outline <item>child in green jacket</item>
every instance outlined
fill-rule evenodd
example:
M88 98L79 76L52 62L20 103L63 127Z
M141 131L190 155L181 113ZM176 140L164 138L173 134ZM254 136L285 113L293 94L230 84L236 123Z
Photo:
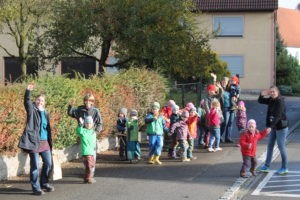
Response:
M131 164L134 161L138 161L141 159L140 140L139 130L138 123L138 112L135 110L131 110L129 119L126 123L127 135L127 157Z
M92 116L88 116L84 118L86 119L81 118L80 116L79 121L80 122L76 130L77 135L80 137L81 147L81 151L83 158L85 169L84 183L88 183L91 184L95 182L96 182L93 177L94 177L94 173L95 161L94 157L96 146L96 133L94 129L93 120Z

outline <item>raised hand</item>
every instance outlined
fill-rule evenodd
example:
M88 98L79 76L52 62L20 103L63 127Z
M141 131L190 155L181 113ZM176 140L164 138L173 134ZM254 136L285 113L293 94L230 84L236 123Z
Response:
M70 105L73 105L71 106L75 105L76 101L75 97L74 99L73 97L70 101Z
M27 89L28 90L32 91L34 89L35 85L35 84L36 83L32 82L28 84Z
M262 96L268 96L269 94L269 90L268 89L266 90L262 90L261 93Z
M80 124L84 124L84 120L81 116L79 119Z
M267 128L266 132L267 132L268 135L271 131L271 128Z

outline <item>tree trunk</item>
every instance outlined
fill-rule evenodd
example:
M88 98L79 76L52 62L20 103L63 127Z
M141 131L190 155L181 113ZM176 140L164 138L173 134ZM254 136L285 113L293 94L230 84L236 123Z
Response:
M24 61L20 61L21 68L22 74L22 76L26 76L27 74L27 66L25 61L23 60Z
M111 44L111 40L109 39L105 40L104 40L101 46L101 55L99 63L99 73L103 73L105 70L105 63L108 57L110 50Z

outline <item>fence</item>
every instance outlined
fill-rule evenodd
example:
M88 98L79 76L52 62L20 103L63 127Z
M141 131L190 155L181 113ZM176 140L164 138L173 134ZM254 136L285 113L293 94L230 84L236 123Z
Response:
M172 88L169 97L169 99L174 99L177 104L178 105L182 107L183 109L188 102L193 102L195 106L198 106L201 99L202 99L203 95L203 90L204 86L202 82L200 80L199 82L191 83L177 83L176 81Z

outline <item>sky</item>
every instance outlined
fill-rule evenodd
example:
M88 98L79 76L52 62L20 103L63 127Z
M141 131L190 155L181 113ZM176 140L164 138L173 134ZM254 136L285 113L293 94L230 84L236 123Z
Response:
M298 4L299 2L300 4L300 0L281 0L277 1L279 2L279 7L285 8L296 9L296 7Z

